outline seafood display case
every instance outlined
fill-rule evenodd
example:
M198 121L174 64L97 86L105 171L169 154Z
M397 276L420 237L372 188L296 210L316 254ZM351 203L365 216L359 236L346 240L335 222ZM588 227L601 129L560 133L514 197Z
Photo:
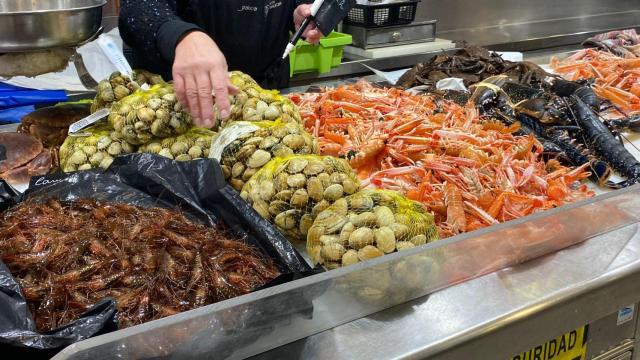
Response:
M476 341L491 324L489 320L515 321L510 312L516 311L519 317L532 317L546 307L536 303L540 297L554 295L543 291L555 286L556 296L569 296L565 293L584 292L591 277L623 280L623 275L616 266L623 265L624 275L640 277L640 264L633 255L637 250L636 245L630 248L631 239L637 239L637 226L640 219L640 184L632 187L471 233L463 234L418 248L392 254L366 262L309 277L180 314L93 338L71 345L57 355L55 359L106 359L114 356L130 358L205 358L222 354L228 358L242 358L262 353L394 306L393 315L380 321L389 322L390 326L415 318L413 299L429 302L428 294L454 292L457 287L435 292L460 282L473 283L468 280L554 252L590 239L577 249L598 247L604 256L592 257L599 252L583 253L563 264L581 268L576 273L563 279L553 266L541 267L532 278L504 277L503 281L517 281L510 285L498 282L492 290L506 292L475 298L473 292L462 294L450 302L476 307L478 302L485 304L499 304L504 313L491 313L489 318L450 318L441 323L423 322L413 330L427 334L434 329L458 331L463 324ZM528 341L543 341L555 331L564 332L566 323L552 329L540 328L536 335L486 352L508 356L527 349ZM466 337L449 342L424 335L401 345L430 350L425 353L455 349ZM274 319L270 309L284 306L294 309L297 305L291 302L292 294L313 302L313 314ZM625 280L623 287L624 296L601 306L600 313L622 301L632 303L640 300L636 284ZM299 342L271 353L275 359L296 350ZM336 349L314 348L307 355L322 356ZM502 303L500 298L507 295L521 297L524 302ZM358 349L369 342L356 340L368 337L366 331L349 340L357 343ZM370 334L372 339L385 333L385 326ZM527 263L513 269L531 268ZM620 256L628 263L617 264ZM357 353L356 348L342 355Z

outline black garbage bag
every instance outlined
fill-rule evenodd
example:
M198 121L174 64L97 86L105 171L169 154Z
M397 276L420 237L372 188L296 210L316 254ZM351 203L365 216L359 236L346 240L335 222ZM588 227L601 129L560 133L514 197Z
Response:
M188 162L176 162L153 154L130 154L116 158L110 168L103 172L91 171L52 175L32 178L30 187L21 199L11 188L0 185L0 209L15 205L19 200L42 201L53 198L65 201L87 198L104 201L119 202L145 207L161 207L179 209L191 220L212 226L224 226L233 234L244 238L278 266L282 275L263 287L272 286L316 272L281 234L244 202L225 182L217 161L205 159ZM81 340L117 329L115 300L106 299L98 303L79 319L70 324L46 333L38 333L18 284L5 265L0 262L0 353L5 354L29 354L29 358L49 358L64 347ZM304 310L308 311L312 307L310 302Z
M14 188L5 181L0 179L0 211L4 210L15 205L19 201L20 195Z

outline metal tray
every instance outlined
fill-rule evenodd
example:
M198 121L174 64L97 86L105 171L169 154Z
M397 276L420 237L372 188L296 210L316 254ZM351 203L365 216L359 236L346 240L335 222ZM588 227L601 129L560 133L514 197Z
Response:
M106 0L49 0L43 1L21 0L0 0L0 53L34 51L59 47L72 47L84 42L98 32L102 19L102 7L106 4Z
M363 263L327 272L191 311L79 342L63 350L53 359L86 359L97 360L117 357L130 358L239 358L248 357L428 294L452 285L551 253L594 237L640 221L640 184L629 188L601 195L597 197L470 233L464 234L400 253L395 253ZM286 305L295 308L299 305L292 301L292 293L301 298L312 299L314 307L311 316L297 316L284 321L271 318L269 308ZM248 313L253 321L245 322Z
M365 49L406 44L434 41L436 34L436 20L422 21L416 22L406 25L391 26L376 28L368 28L360 26L348 25L344 25L343 30L347 33L351 34L353 39L353 46Z

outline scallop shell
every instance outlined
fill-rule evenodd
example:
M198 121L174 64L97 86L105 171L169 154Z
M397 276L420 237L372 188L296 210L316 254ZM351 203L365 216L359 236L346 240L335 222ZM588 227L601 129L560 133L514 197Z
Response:
M422 234L418 234L420 235L413 236L409 241L416 246L418 246L423 245L427 243L427 239L426 235Z
M266 150L270 149L279 142L278 138L271 136L270 136L263 138L263 140L258 145L260 149Z
M292 188L300 188L305 186L306 182L306 177L302 174L295 174L287 177L287 185Z
M299 230L302 235L305 236L307 235L309 230L313 224L314 220L313 216L310 214L304 214L301 218L299 224Z
M263 166L270 160L271 160L271 154L268 152L264 150L260 149L258 149L251 155L247 161L247 166L251 168L259 168Z
M231 176L235 178L237 178L241 176L245 170L245 166L244 164L240 162L235 162L231 169Z
M396 222L394 214L391 209L385 206L379 206L374 209L374 212L377 218L377 223L379 227L386 226L388 226Z
M358 258L362 261L364 261L376 258L376 257L383 256L384 254L381 250L372 245L368 245L358 250Z
M314 225L321 226L325 228L326 234L331 234L339 231L346 224L347 220L344 216L337 214L330 210L325 210L319 214L314 222Z
M323 199L323 195L324 189L320 180L316 177L312 177L307 180L307 186L306 184L308 194L311 199L317 202L317 201L321 201Z
M277 201L272 201L268 209L269 213L274 217L283 212L291 209L290 204L287 202L276 200Z
M374 240L374 232L369 228L365 227L361 227L354 230L350 235L348 241L350 247L357 250L361 249L366 246L373 244Z
M308 195L306 190L304 189L297 189L293 194L291 200L291 205L294 207L299 208L303 208L307 206L309 199L309 195Z
M273 198L273 199L277 200L286 201L286 202L290 201L291 198L293 194L294 193L290 190L282 190L274 195Z
M285 136L282 140L282 144L283 144L288 147L295 151L301 149L305 144L305 140L303 136L298 134L290 134Z
M343 254L345 254L346 250L343 245L336 243L332 243L323 246L321 252L322 257L326 260L337 261L341 261Z
M347 266L355 264L359 262L358 253L356 250L350 249L343 254L342 259L342 266Z
M329 201L333 202L342 197L344 194L342 185L338 184L334 184L329 186L324 190L323 197Z
M407 241L400 241L396 243L396 249L399 251L407 250L415 247L416 246L412 243Z
M374 236L376 245L379 249L385 253L390 253L396 250L396 239L393 230L386 226L381 227L381 228L374 230Z
M280 228L285 230L289 230L295 228L296 224L296 218L297 210L288 210L281 213L276 216L274 220L275 224Z
M372 226L376 224L377 220L377 218L375 214L371 212L364 212L360 214L359 214L354 218L352 222L356 227L367 226Z
M309 161L303 158L294 157L288 161L288 164L286 169L288 173L292 174L296 174L301 172L308 165Z

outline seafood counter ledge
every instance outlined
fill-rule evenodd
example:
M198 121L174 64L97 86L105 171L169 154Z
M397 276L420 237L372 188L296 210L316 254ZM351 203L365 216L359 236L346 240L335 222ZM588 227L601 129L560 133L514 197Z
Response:
M567 353L583 355L579 359L632 359L618 355L630 355L635 345L638 302L640 298L640 235L637 223L595 237L583 243L544 257L471 280L418 299L320 333L259 355L254 359L311 358L335 359L412 358L462 359L532 359L537 347L562 355L561 345L564 338L567 342ZM574 338L583 332L589 334L582 340Z

